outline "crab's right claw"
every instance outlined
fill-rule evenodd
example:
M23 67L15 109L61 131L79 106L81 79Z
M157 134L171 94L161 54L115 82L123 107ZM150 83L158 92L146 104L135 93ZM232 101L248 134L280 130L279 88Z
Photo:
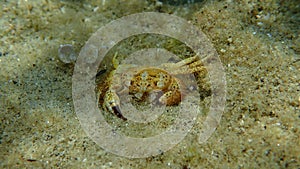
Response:
M104 99L104 107L109 111L114 114L118 117L124 120L128 120L122 115L119 105L120 105L120 101L118 95L114 92L111 90L110 90L106 92Z
M128 119L124 117L121 112L119 106L115 106L113 107L112 108L112 109L115 115L120 118L124 120L126 120Z

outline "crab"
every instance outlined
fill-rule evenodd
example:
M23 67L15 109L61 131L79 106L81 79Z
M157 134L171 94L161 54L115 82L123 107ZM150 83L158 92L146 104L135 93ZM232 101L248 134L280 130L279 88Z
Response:
M144 101L148 98L150 102L157 102L160 104L168 106L177 105L180 103L186 94L187 88L183 80L177 77L177 75L183 75L192 74L198 72L204 72L205 68L197 55L180 61L176 63L165 63L158 66L140 66L132 64L119 64L115 55L112 61L114 70L111 71L104 82L98 86L99 98L99 106L102 106L104 110L108 111L114 114L118 117L124 120L128 120L123 115L120 109L120 96L123 94L129 94L138 101Z

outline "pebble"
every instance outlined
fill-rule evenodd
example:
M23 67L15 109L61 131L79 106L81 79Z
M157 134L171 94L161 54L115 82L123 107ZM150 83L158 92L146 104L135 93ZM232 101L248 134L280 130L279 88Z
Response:
M76 60L77 56L72 45L70 44L63 44L65 45L60 45L59 49L58 50L58 56L61 62L62 61L64 63L74 63Z

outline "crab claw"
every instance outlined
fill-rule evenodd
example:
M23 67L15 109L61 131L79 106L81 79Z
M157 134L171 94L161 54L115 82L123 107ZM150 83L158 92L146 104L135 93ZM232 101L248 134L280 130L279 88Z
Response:
M124 120L128 120L122 115L119 105L120 105L120 101L118 96L114 91L110 90L106 92L104 99L104 107L109 111L114 114L118 117Z
M115 115L120 118L124 120L127 120L127 118L125 118L122 114L120 109L119 106L116 106L112 107L112 109Z

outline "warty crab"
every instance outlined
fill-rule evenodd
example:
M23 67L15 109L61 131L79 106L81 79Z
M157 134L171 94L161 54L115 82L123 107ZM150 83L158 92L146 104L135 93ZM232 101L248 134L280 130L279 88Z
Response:
M163 105L170 106L179 104L187 93L187 88L183 80L177 77L177 75L183 75L192 74L198 72L204 72L205 68L197 55L180 61L176 63L165 63L158 66L140 66L132 64L119 64L115 55L112 61L114 69L109 74L104 83L98 84L99 102L100 106L102 106L104 110L111 112L120 118L126 120L120 109L120 96L124 94L128 94L138 101L144 101L148 98L152 102L157 102Z

